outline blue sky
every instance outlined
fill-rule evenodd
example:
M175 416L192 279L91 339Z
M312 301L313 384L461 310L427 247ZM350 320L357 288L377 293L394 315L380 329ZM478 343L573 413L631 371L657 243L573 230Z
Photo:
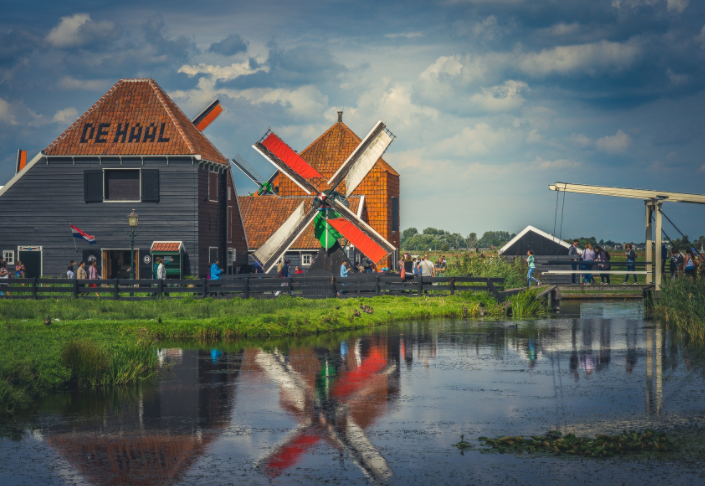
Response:
M240 153L267 176L272 169L250 147L270 127L299 151L335 122L337 110L344 109L344 121L362 137L379 118L398 136L384 157L402 174L402 227L438 227L463 233L505 230L516 232L529 223L553 233L556 197L546 186L557 181L705 193L704 131L705 81L705 4L691 0L477 0L354 2L287 2L173 1L127 2L1 2L0 14L0 186L13 175L16 149L26 149L31 157L46 146L122 77L153 77L191 117L217 96L226 110L205 133L228 158ZM598 238L644 241L642 201L567 194L562 236L594 235ZM705 234L705 206L665 205L665 212L690 236ZM239 178L240 192L254 189L245 178Z

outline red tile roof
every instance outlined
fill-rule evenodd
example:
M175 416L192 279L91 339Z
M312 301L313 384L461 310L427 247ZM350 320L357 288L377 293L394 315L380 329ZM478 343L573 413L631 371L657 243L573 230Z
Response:
M244 222L245 229L250 250L256 250L274 233L303 201L306 209L313 203L313 197L245 196L240 196L238 200ZM321 245L315 237L312 223L294 243L290 249L318 249ZM348 200L352 211L357 214L361 198L352 195Z
M45 150L47 155L200 155L207 160L228 165L228 161L196 127L153 79L122 79Z
M337 122L301 152L301 157L326 177L329 178L333 175L349 156L362 140L346 125L342 122ZM375 167L391 173L398 176L399 175L390 165L380 158Z
M151 250L153 252L178 252L182 246L182 242L158 242L154 241L152 245Z

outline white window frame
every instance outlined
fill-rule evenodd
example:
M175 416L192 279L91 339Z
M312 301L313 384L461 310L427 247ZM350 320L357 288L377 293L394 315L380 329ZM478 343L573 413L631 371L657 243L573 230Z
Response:
M15 265L15 254L14 250L3 250L2 254L3 256L3 260L9 265Z
M33 246L29 245L27 246L18 246L17 249L17 260L15 261L20 261L19 255L20 251L37 251L41 254L40 261L40 276L43 276L43 246ZM29 250L30 247L33 250Z
M310 266L311 264L312 255L310 254L302 254L301 258L302 266Z
M141 203L141 198L142 196L141 191L142 187L141 178L141 169L137 168L103 168L103 203L129 203L127 204L135 203ZM107 171L115 171L118 170L137 170L139 174L139 181L138 179L140 197L139 200L110 200L106 199L106 189L105 184L106 180L105 173Z

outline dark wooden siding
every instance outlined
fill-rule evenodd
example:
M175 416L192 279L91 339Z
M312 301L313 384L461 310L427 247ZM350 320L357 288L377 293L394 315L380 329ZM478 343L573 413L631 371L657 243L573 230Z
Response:
M70 158L42 160L27 171L0 199L0 250L14 250L16 259L17 246L43 246L43 275L57 275L63 273L70 260L80 260L84 249L130 248L127 218L133 207L140 216L135 247L141 250L141 256L148 252L154 240L183 241L186 249L184 268L186 274L200 273L198 239L198 192L197 175L203 171L189 159L178 159L170 157L168 166L165 158L154 157L141 160L124 158L122 164L115 158L103 158L100 164L98 159L80 158L73 163ZM101 170L108 168L159 169L160 178L160 202L122 203L85 203L84 198L84 170ZM91 245L82 240L75 240L76 250L69 223L96 237L97 244Z
M569 249L543 236L532 231L529 231L519 239L503 253L506 256L512 255L517 255L525 256L530 248L536 256L540 255L555 256L568 254Z
M229 226L228 231L231 236L231 240L227 243L227 247L236 249L236 260L234 263L235 266L244 266L248 265L248 260L247 255L248 249L245 235L244 226L239 208L236 191L230 174L226 172L226 200L227 198L227 190L229 190L231 197L227 202L227 206L230 210L230 219L227 221Z

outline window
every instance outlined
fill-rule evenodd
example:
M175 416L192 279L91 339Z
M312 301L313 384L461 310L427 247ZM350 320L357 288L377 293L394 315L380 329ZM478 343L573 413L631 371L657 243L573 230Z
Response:
M140 170L104 170L104 201L140 201Z
M6 250L2 251L3 259L8 266L10 265L14 265L15 264L14 259L14 251L12 250Z
M312 256L309 254L306 254L302 255L302 265L310 265Z
M114 202L159 202L160 192L160 178L158 169L116 169L96 170L84 170L84 199L86 203L107 201Z
M233 238L232 232L233 234L232 216L233 212L231 207L228 207L227 210L228 214L227 223L228 227L227 230L228 238L228 242L232 242Z
M231 200L231 189L229 186L227 189L227 200Z
M218 184L219 174L215 172L209 172L208 175L209 179L208 188L208 193L209 201L214 202L218 202L218 188L219 190Z
M391 219L391 231L399 231L399 199L395 197L391 197L391 212L392 210Z

